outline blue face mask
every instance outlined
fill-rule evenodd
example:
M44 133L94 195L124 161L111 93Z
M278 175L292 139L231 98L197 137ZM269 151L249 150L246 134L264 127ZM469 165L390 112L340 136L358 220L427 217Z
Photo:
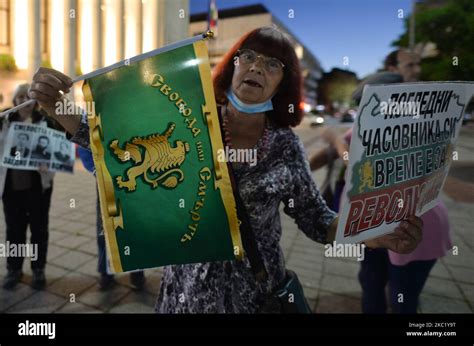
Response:
M271 99L270 99L265 102L257 104L247 104L241 101L234 93L231 88L227 91L226 95L231 104L239 111L243 113L260 113L273 110L273 105Z

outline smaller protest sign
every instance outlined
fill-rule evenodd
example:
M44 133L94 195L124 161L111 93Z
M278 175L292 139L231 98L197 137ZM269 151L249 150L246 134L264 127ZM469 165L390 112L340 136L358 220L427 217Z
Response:
M10 168L25 170L37 170L41 166L51 171L57 171L73 173L75 154L75 149L72 143L66 139L65 134L59 131L39 125L31 124L27 124L20 122L12 122L5 141L4 150L1 160L1 165Z

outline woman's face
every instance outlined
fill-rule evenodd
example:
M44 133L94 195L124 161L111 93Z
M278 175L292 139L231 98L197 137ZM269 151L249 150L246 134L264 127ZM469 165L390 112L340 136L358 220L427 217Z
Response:
M237 97L242 101L249 104L255 104L262 103L272 98L277 91L279 84L283 78L283 68L276 71L270 71L266 68L263 57L259 57L253 63L245 63L237 56L234 61L235 66L232 81L232 90ZM257 54L261 55L258 51Z
M14 106L21 104L29 100L30 99L26 91L24 92L22 92L18 93L14 100L13 99ZM26 113L31 113L33 110L35 106L34 104L31 104L23 108L23 112Z

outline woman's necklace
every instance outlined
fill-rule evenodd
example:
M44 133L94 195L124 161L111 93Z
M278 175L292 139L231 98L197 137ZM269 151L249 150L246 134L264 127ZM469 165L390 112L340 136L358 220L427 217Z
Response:
M257 160L261 160L266 153L269 145L269 133L267 125L267 118L265 117L264 131L261 138L258 141L256 146L257 154ZM222 125L224 132L224 138L225 146L231 149L233 148L232 139L228 125L227 106L224 106L224 114L223 118ZM258 146L258 144L260 141L262 145Z

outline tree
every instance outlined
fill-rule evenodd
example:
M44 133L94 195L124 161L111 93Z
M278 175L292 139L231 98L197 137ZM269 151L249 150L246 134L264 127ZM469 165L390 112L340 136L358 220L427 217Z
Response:
M324 104L330 109L334 101L340 104L350 104L352 99L352 94L356 88L359 82L355 73L350 71L334 68L328 73L324 73L322 78L319 83L318 92L319 97L318 101L320 104Z
M417 3L415 13L415 42L420 43L434 42L439 52L436 56L421 60L421 80L474 80L474 0L449 0L445 1L433 0L427 0ZM408 17L405 21L405 33L392 43L393 46L408 47Z

